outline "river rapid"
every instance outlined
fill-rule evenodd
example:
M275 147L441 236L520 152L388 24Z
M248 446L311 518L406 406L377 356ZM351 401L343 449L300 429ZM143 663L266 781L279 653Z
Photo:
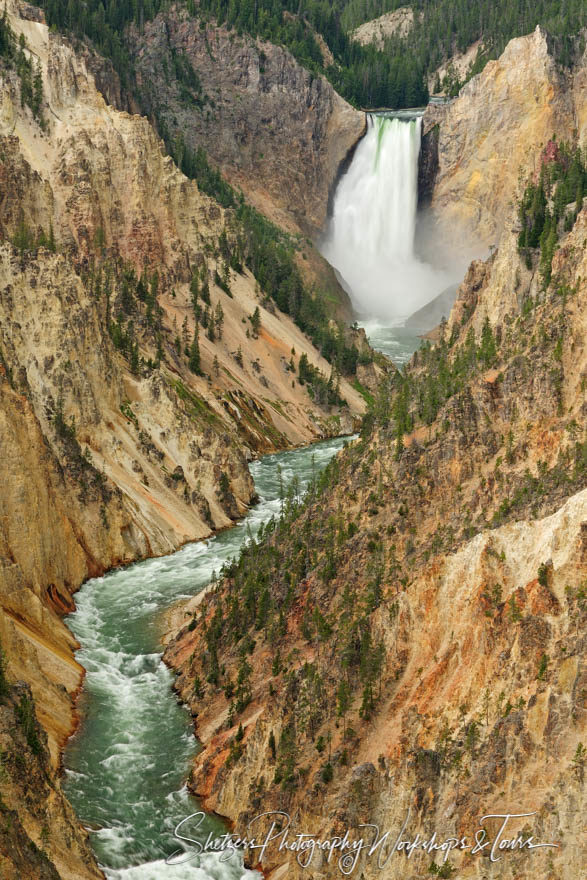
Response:
M173 555L143 561L86 582L76 596L76 610L66 621L82 646L76 656L88 673L78 705L82 723L64 753L66 792L82 822L91 830L91 840L99 862L109 880L259 880L260 874L245 869L239 855L223 861L211 852L181 865L167 866L164 859L179 848L172 834L178 823L200 809L197 800L188 793L185 784L190 762L197 750L191 718L171 691L173 676L161 661L162 614L171 604L200 592L224 563L236 555L250 534L255 535L262 523L280 511L280 480L286 485L296 476L303 491L310 481L345 444L345 438L337 438L302 449L266 456L250 466L260 501L238 525L207 540L188 544ZM200 832L204 840L210 831L220 835L225 830L217 818L209 816Z

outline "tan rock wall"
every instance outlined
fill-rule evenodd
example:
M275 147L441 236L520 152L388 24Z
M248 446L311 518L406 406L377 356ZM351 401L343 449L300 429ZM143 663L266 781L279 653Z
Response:
M562 73L549 53L546 34L538 27L531 35L511 40L499 59L488 63L483 72L469 81L455 100L443 107L431 106L424 116L424 132L439 124L439 169L432 201L432 209L442 226L449 241L456 241L466 231L485 245L496 244L505 225L511 222L512 206L520 194L521 183L534 168L541 148L554 134L560 139L571 140L577 132L584 143L585 59L572 74Z

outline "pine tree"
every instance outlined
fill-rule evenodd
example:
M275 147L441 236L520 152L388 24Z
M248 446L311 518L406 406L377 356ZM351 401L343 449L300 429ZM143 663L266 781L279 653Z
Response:
M257 338L259 334L261 327L261 317L260 310L257 305L255 309L249 320L250 320L254 337Z
M545 288L550 284L552 273L552 261L557 244L557 233L555 223L552 223L548 230L548 234L544 242L541 246L541 272L543 281Z
M31 249L34 245L34 239L31 231L26 222L23 209L21 207L19 217L19 221L13 241L14 246L20 251L21 255L26 251Z
M198 334L198 326L196 325L194 337L190 348L189 363L189 367L192 372L200 376L202 375Z
M222 306L220 302L218 302L215 308L214 313L214 322L216 333L218 339L222 339L223 326L224 320L224 312Z
M43 90L42 72L41 69L40 62L37 62L33 84L32 109L34 116L40 119L42 118Z
M210 291L209 286L208 271L206 266L203 266L201 272L201 281L200 296L202 300L205 304L210 305Z
M486 315L485 321L482 328L481 343L479 351L479 358L486 368L495 365L497 357L497 350L495 340L489 319Z

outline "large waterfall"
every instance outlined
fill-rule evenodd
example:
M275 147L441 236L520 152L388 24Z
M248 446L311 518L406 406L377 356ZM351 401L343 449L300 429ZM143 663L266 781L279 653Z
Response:
M418 161L421 137L421 117L402 119L371 115L368 120L368 131L358 146L349 169L339 183L334 200L333 213L326 236L321 246L323 254L338 272L358 315L363 319L389 323L408 316L435 297L450 282L448 276L417 259L414 252L417 203Z

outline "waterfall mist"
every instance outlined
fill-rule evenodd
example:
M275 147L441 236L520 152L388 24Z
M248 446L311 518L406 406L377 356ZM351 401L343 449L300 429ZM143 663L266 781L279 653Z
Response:
M371 115L368 120L368 131L358 146L349 169L339 182L334 200L333 213L326 235L321 244L321 252L337 271L359 317L366 322L375 319L378 323L397 324L430 301L463 274L444 268L436 268L424 262L416 256L415 245L418 192L418 163L421 135L421 118L402 119Z

